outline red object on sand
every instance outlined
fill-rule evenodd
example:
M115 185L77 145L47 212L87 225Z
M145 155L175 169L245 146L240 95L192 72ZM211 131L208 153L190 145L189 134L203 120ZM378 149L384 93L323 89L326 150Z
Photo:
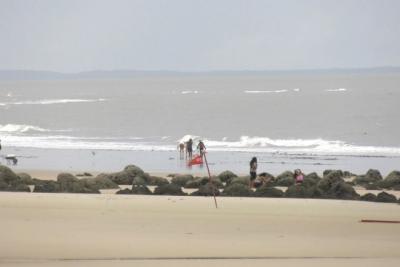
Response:
M201 155L195 155L193 159L189 161L188 165L190 166L199 164L203 164L203 160Z

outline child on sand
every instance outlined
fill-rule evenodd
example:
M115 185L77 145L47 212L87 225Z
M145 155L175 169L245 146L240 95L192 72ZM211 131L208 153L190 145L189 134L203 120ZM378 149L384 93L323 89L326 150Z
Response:
M254 184L254 180L256 179L257 175L256 170L257 172L257 158L255 157L253 157L250 162L250 185L249 183L250 188L253 188Z

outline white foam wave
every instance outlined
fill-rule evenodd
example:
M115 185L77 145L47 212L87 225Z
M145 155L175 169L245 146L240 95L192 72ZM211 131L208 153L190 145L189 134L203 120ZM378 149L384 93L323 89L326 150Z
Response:
M178 140L176 141L179 143L184 143L188 141L190 140L188 139L192 139L193 143L194 142L200 138L201 137L194 135L188 134L184 136Z
M181 91L181 94L198 94L199 92L197 90L191 91L192 90L188 90L184 91Z
M296 153L321 154L328 154L369 155L400 155L400 147L367 146L360 146L347 143L343 141L335 141L320 139L273 139L266 137L256 137L242 136L238 141L228 141L228 137L223 137L222 140L214 140L206 138L202 138L206 144L207 148L212 151L225 151L248 152L258 152L275 153L279 152ZM186 141L191 137L195 144L197 141L201 139L199 136L190 135L186 135L179 140L179 142Z
M243 136L237 141L228 142L225 140L220 141L206 140L205 141L212 150L231 151L245 151L266 152L275 153L277 152L300 153L331 154L380 155L400 155L400 147L365 146L352 145L342 141L332 141L321 139L273 139L265 137L253 137Z
M237 141L233 141L229 142L225 141L209 141L212 145L217 147L221 146L232 147L275 147L285 148L308 147L316 147L321 145L325 145L330 142L341 142L339 141L326 141L322 139L310 139L306 140L302 139L273 139L266 137L255 137L243 136Z
M146 142L137 141L143 138L129 138L131 141L119 141L114 138L99 138L93 137L87 138L83 138L67 136L6 136L2 138L2 144L12 147L41 148L39 149L62 149L97 150L110 150L133 151L170 151L174 150L174 146L170 145L165 145L153 144Z
M284 93L289 91L285 89L281 90L245 90L244 93L251 94L256 94L273 93Z
M192 135L186 135L177 141L184 142L192 138L195 147L200 138L204 141L206 146L209 151L229 152L250 152L273 153L296 153L322 155L344 155L367 156L400 156L400 147L364 146L353 145L342 141L332 141L321 139L273 139L265 137L254 137L242 136L239 140L233 141L228 141L227 137L219 141ZM176 151L176 143L169 140L163 140L161 136L156 140L137 137L124 139L114 138L89 137L85 138L66 136L30 136L6 135L2 137L3 145L17 147L26 147L46 149L77 149L137 151Z
M330 92L344 92L348 90L345 88L339 88L337 89L328 89L325 91Z
M294 88L293 91L298 92L300 91L300 88Z
M97 99L50 99L34 100L20 101L10 102L6 102L0 103L0 105L45 105L58 104L77 103L102 102L107 100L103 98L99 98Z
M41 128L42 127L27 125L11 124L7 124L5 125L0 125L0 132L5 133L23 133L31 131L44 132L49 131L49 130Z

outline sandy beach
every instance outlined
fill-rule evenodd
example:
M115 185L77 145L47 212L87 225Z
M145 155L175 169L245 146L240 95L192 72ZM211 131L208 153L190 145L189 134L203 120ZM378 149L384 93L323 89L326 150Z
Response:
M299 199L218 197L219 208L215 209L213 199L209 197L110 195L27 193L1 192L0 197L0 236L0 266L165 266L264 266L269 263L278 266L373 266L380 264L397 267L400 262L400 254L398 247L400 236L400 224L360 223L361 219L400 220L400 205L354 201Z
M329 0L187 1L134 0L96 1L47 0L35 1L0 0L0 249L0 267L267 267L400 267L400 58L400 0L362 0L340 1Z

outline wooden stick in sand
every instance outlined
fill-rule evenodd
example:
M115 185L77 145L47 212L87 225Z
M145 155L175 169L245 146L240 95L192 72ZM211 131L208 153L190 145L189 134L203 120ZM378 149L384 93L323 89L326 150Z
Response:
M218 207L215 193L214 189L214 184L212 183L212 179L209 168L206 156L206 153L203 153L204 158L206 165L209 177L209 181L211 185L214 199L215 205L215 206L218 210Z
M366 223L400 223L400 221L390 220L373 220L367 219L363 219L359 222Z

